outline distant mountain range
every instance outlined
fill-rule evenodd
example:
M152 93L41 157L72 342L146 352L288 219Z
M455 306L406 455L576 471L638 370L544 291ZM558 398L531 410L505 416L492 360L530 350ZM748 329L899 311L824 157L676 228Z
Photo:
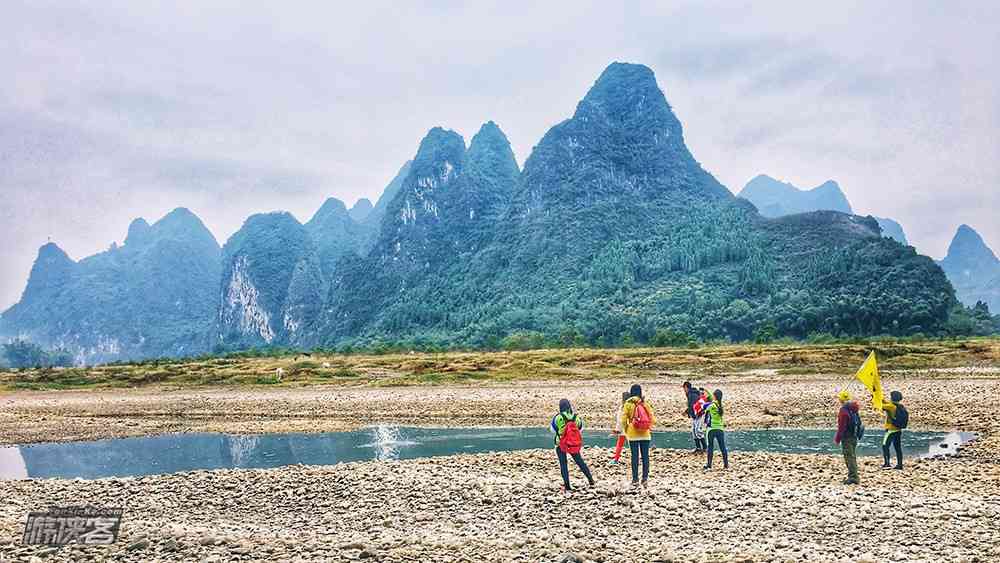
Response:
M570 118L549 129L520 170L505 135L494 122L486 122L468 145L460 134L438 127L431 129L374 205L364 199L348 210L342 202L330 198L305 225L286 212L254 215L221 248L195 216L178 209L151 226L138 219L123 246L75 263L53 244L42 247L21 301L0 316L0 333L73 350L81 362L279 346L342 348L397 343L416 348L519 346L523 343L617 345L671 338L746 340L768 335L803 337L816 332L843 335L944 333L957 302L953 290L936 262L882 236L876 220L825 210L772 218L733 195L698 164L684 143L682 128L647 66L615 62L602 73ZM818 188L817 201L846 200L835 184Z
M187 209L176 209L152 225L140 218L132 221L124 244L74 263L54 242L41 246L21 300L1 315L0 330L10 336L21 336L50 347L71 350L78 362L107 361L126 357L181 356L204 352L213 337L221 266L221 250L214 237L197 217Z
M830 180L812 189L801 189L790 183L782 182L764 174L754 177L738 195L753 203L764 217L775 217L812 211L827 210L853 214L851 205L837 182ZM905 245L909 244L901 225L892 219L874 216L884 235L894 239Z
M947 257L939 263L954 287L959 300L970 308L978 302L985 302L994 314L1000 312L1000 262L976 231L965 224L958 229L949 249ZM813 189L803 190L765 175L759 175L746 184L739 196L752 202L764 216L775 217L811 211L826 210L853 213L851 205L837 183L831 180ZM908 244L902 228L895 220L875 216L884 235L897 240L903 244Z
M966 305L973 306L978 302L984 302L994 314L1000 312L1000 261L975 230L963 224L958 229L949 247L947 255L939 263L954 287L958 298Z

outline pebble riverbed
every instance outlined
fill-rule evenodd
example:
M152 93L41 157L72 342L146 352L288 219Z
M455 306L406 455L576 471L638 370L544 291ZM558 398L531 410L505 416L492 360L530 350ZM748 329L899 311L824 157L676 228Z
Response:
M590 489L573 466L570 471L578 491L567 497L560 492L558 467L552 450L271 469L204 471L130 479L0 481L0 561L301 561L822 561L1000 561L1000 450L998 436L1000 381L992 378L963 378L960 374L943 378L908 378L886 384L906 394L915 428L972 430L981 436L953 458L912 461L904 471L879 471L880 457L862 458L860 486L843 486L844 470L840 456L733 452L731 469L702 473L703 458L683 451L654 449L649 489L635 494L627 487L627 467L606 465L609 449L588 446L583 452L599 483ZM290 420L307 420L309 397L326 401L312 406L315 420L335 420L346 428L367 421L358 405L372 404L372 415L396 422L521 425L544 421L554 399L567 395L596 426L610 421L609 400L627 381L503 386L378 389L329 389L220 392L216 390L162 393L163 401L180 400L176 393L201 395L203 401L190 406L215 412L223 428L222 408L236 405L238 413L257 405L262 431L289 430L274 414L285 408ZM9 444L17 437L58 438L101 435L91 420L170 419L182 429L212 422L187 416L142 416L160 408L150 392L109 394L87 406L84 393L18 393L5 397L0 436ZM836 409L830 396L844 382L816 377L797 383L742 376L708 382L726 390L733 427L830 425ZM20 545L28 511L84 503L125 507L121 536L114 546L68 546L59 549ZM679 429L683 423L677 381L649 381L646 394L659 398L660 424ZM41 415L49 419L32 433L28 417ZM321 417L324 406L344 416ZM868 426L877 428L878 420L868 414ZM243 427L253 419L235 417Z

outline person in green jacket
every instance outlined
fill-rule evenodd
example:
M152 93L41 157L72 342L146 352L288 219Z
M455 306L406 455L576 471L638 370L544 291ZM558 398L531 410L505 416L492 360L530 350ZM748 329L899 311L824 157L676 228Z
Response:
M570 401L562 398L559 403L559 412L551 420L550 427L554 434L554 443L560 468L564 493L568 494L573 490L569 478L567 456L571 457L584 475L591 487L595 485L595 481L587 465L581 456L582 438L581 432L584 425L583 419L573 411ZM579 442L570 446L569 451L563 449L562 441L568 431L571 422L573 427L571 431Z
M709 403L705 409L705 427L708 429L706 438L708 447L707 460L704 470L709 471L712 466L714 450L714 443L717 442L723 458L724 469L729 469L728 453L725 441L725 437L723 416L724 412L723 405L723 395L722 391L717 389L709 397Z

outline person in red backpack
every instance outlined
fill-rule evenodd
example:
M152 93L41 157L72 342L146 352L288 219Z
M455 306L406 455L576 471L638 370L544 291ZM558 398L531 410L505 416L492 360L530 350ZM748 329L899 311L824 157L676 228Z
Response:
M625 402L621 410L620 421L626 435L629 444L631 457L632 483L633 487L638 487L640 483L638 471L640 456L642 463L642 477L641 484L644 488L647 484L649 471L649 447L651 440L651 430L655 422L654 412L650 404L643 399L641 385L633 384L630 390L631 397Z
M572 489L569 478L567 455L571 457L587 479L592 487L595 482L587 465L581 456L583 419L573 412L570 401L562 398L559 403L559 413L552 418L551 428L555 434L555 446L563 482L563 490L568 494Z

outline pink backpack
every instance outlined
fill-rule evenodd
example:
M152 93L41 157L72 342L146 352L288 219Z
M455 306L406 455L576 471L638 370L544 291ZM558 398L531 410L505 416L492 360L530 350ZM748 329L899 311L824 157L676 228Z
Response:
M630 425L635 429L641 431L646 431L650 430L652 424L651 417L648 410L641 399L635 405L631 423Z

